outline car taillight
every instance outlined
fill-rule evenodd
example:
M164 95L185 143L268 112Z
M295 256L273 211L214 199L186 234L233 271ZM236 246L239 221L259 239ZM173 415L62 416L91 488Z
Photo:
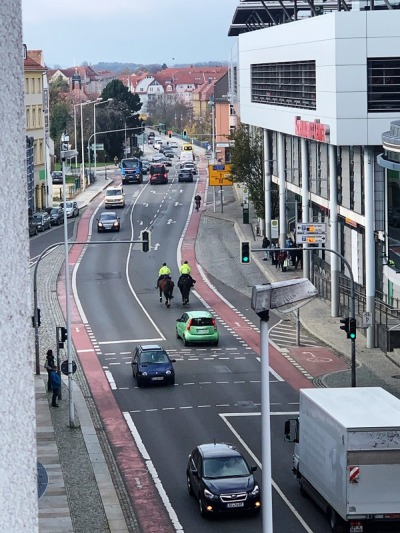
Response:
M213 317L212 321L212 325L214 328L215 331L217 328L216 321Z
M167 174L165 172L164 177L165 178L167 178Z
M186 328L188 332L189 330L190 332L190 328L192 324L192 319L190 319L189 323L188 323Z

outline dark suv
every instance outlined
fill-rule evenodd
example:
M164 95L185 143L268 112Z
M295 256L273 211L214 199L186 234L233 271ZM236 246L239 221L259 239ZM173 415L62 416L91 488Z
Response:
M131 363L133 376L136 379L138 387L148 384L164 384L175 385L175 372L172 363L175 363L175 359L170 359L166 351L160 345L138 345L135 349Z
M149 173L150 175L149 180L150 184L155 184L159 183L163 184L168 183L168 171L165 166L164 164L153 164L150 166Z
M260 487L253 476L256 466L250 467L243 456L234 445L223 443L211 443L198 446L190 453L186 472L188 492L196 497L199 503L200 514L205 517L222 512L248 511L257 512L261 510L261 502Z

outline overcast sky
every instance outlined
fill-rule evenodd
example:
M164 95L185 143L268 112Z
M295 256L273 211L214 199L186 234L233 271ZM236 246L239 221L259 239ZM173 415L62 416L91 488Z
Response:
M110 62L155 63L168 65L209 61L228 61L236 41L235 37L226 37L236 8L240 4L240 0L63 0L22 0L23 38L28 49L43 49L46 65L50 67L57 65L68 67L81 64L85 61L90 64L95 64L101 61Z

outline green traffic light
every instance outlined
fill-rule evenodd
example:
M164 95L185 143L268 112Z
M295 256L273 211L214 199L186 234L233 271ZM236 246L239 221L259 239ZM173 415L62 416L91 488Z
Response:
M350 339L355 339L356 337L357 336L353 333L350 333L349 335Z
M249 258L247 257L243 257L243 262L247 263L249 260Z

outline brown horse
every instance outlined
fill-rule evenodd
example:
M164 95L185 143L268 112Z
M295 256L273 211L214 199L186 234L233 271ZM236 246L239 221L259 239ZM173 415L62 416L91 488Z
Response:
M159 292L160 298L160 304L162 301L162 296L164 293L165 300L165 304L169 309L171 302L172 297L173 299L173 295L174 283L170 277L165 277L161 279L160 279L158 283Z

